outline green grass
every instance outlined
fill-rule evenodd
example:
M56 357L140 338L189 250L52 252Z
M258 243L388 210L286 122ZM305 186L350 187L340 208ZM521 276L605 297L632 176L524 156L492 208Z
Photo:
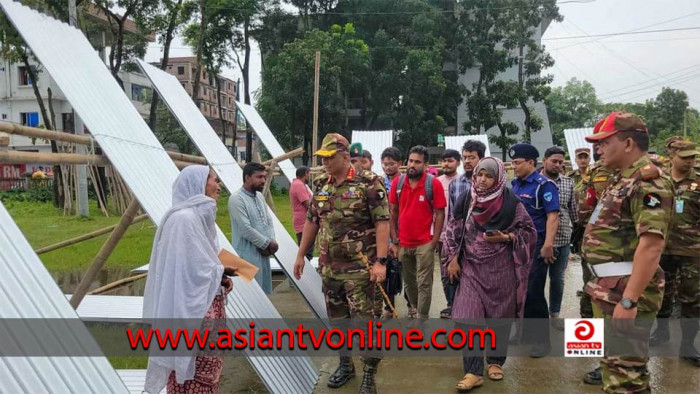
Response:
M37 249L52 244L118 223L120 215L112 214L106 218L97 207L94 201L90 201L90 215L86 217L78 217L63 214L62 210L56 209L49 203L3 201L3 203L33 248ZM156 227L149 219L131 226L108 259L105 267L130 269L148 263ZM103 235L96 238L40 255L41 259L50 272L57 273L87 269L109 235ZM285 228L294 239L295 235L292 224L292 211L288 196L273 196L277 214ZM227 209L228 195L219 199L217 214L217 223L229 239L231 232L230 220Z

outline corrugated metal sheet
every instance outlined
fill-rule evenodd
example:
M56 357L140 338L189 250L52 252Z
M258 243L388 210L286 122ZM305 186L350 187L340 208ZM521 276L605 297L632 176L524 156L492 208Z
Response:
M474 140L482 142L486 146L485 157L491 156L490 145L489 146L488 136L484 134L478 135L469 135L447 136L445 138L445 148L457 150L461 156L462 151L462 147L467 140ZM458 173L462 174L464 171L463 166L460 165L458 168Z
M117 370L117 372L131 394L143 394L143 388L145 384L146 370ZM167 392L165 388L160 392L163 394Z
M143 309L143 297L139 296L92 295L86 295L78 307L77 312L81 320L86 321L100 321L104 322L111 321L127 321L136 322L141 320ZM70 300L71 295L66 295L66 299Z
M381 155L384 149L393 146L393 130L369 131L353 130L351 143L360 142L365 150L367 150L372 154L373 162L372 170L375 174L384 175L383 169L381 165Z
M29 318L49 318L78 319L78 316L70 305L1 202L0 203L0 282L0 319ZM105 357L0 357L0 393L43 393L47 392L64 393L126 393L127 389ZM48 343L68 349L77 344L94 343L94 339L85 327L81 326L80 330L67 330L56 327L56 335L49 338L44 333L36 338L37 343ZM5 341L0 346L9 344Z
M152 66L142 61L138 61L140 66L171 111L216 172L228 190L233 191L240 189L243 185L242 178L242 171L239 165L222 143L214 130L195 105L176 77ZM298 248L296 242L289 234L271 209L267 207L269 214L273 217L275 235L280 247L277 257L286 274L294 283L317 315L322 318L326 318L325 298L322 292L322 283L320 275L314 269L306 269L300 281L294 278L293 269Z
M268 151L273 157L277 157L286 153L283 149L257 111L254 107L238 102L236 104L248 123L253 129L258 136L260 140ZM287 159L279 163L280 168L289 181L291 183L296 176L296 168L291 160Z
M171 186L178 173L177 168L84 36L80 31L10 0L0 0L1 5L8 17L88 127L96 140L134 193L143 208L155 223L159 222L171 204ZM276 357L266 354L258 353L248 358L271 392L311 392L316 382L317 374L306 373L312 364L308 357ZM234 290L230 293L227 308L228 316L241 319L281 319L279 314L256 282L248 283L234 277ZM221 231L217 228L222 248L235 252Z
M571 164L575 171L578 167L575 160L575 150L581 148L589 148L592 152L593 145L585 141L585 137L593 134L593 128L577 128L573 129L567 129L563 130Z

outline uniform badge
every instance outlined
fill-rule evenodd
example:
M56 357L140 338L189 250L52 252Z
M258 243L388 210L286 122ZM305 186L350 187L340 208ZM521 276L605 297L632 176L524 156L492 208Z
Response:
M323 202L319 202L318 206L322 208L324 205L324 203Z
M644 196L643 201L643 205L650 208L656 208L661 206L661 197L656 193L649 193Z
M384 191L380 191L376 194L378 195L378 199L380 200L384 199L385 195Z
M698 184L696 183L691 183L690 189L691 191L695 191L698 187Z
M553 194L550 192L545 192L543 196L545 201L550 202L551 202L553 198Z
M322 189L322 190L327 191L329 187L329 185L327 184L325 184Z
M349 190L350 192L354 193L356 189L355 187L350 187Z

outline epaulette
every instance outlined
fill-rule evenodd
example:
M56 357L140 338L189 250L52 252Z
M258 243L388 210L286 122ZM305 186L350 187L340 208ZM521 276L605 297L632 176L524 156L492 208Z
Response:
M313 181L312 183L314 184L318 184L316 183L323 185L327 183L329 178L328 174L324 172L316 177Z
M661 170L655 165L651 163L638 170L640 171L641 179L644 181L646 181L659 178L662 174Z
M370 171L365 170L361 172L361 178L366 181L375 181L373 180L379 176L372 171Z
M535 178L535 180L538 184L543 185L550 181L550 180L543 176L544 175L538 174L538 177Z

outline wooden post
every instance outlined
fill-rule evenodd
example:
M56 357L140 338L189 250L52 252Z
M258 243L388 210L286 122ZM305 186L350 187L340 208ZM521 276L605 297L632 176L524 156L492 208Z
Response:
M314 88L314 106L313 119L312 154L318 150L318 130L319 94L320 72L320 51L316 51L315 65ZM315 156L312 156L311 162L313 166L317 165L317 160Z
M128 207L117 226L102 246L100 250L86 273L81 280L76 290L70 300L70 304L76 310L86 294L90 285L96 276L121 239L136 215L140 208L138 201L134 198L130 203Z
M37 254L41 254L46 253L68 246L72 245L103 235L112 231L118 226L116 224L111 226L104 228L60 242L55 244L40 248L34 251ZM131 224L134 224L144 220L150 217L146 214L135 217Z
M262 194L265 198L268 205L275 214L276 210L274 200L270 192L270 188L274 177L273 173L277 165L276 159L272 159L268 172L268 176L265 183Z

